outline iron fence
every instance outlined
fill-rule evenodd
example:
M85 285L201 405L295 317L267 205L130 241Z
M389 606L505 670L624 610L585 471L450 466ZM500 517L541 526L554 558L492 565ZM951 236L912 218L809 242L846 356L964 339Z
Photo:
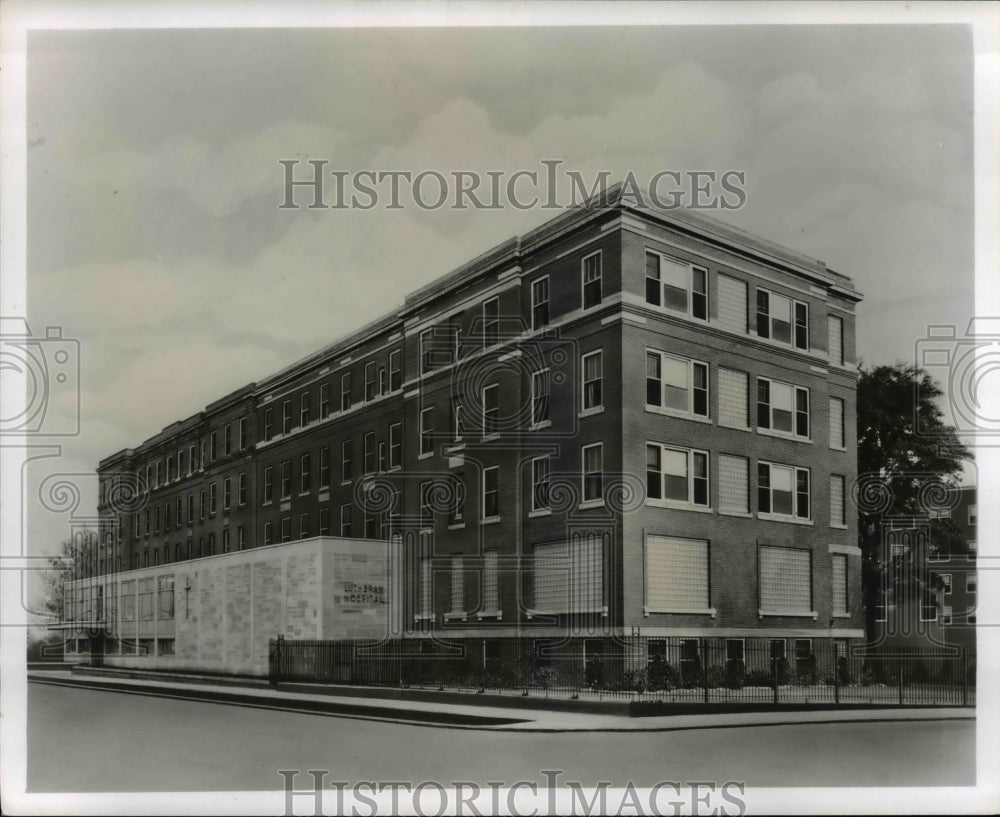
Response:
M269 668L270 681L466 691L584 699L610 698L695 704L732 703L784 704L973 705L975 701L975 664L957 648L883 651L836 641L780 639L659 638L639 636L595 639L549 639L509 638L444 641L409 639L384 642L271 640Z

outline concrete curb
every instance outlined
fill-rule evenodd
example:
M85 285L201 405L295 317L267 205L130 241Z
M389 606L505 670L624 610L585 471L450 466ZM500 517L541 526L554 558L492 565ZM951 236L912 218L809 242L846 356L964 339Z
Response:
M869 707L859 710L842 707L835 709L793 709L786 707L761 711L692 712L690 708L682 712L660 717L634 718L615 713L592 713L502 709L465 699L459 707L465 711L429 707L428 702L384 699L383 705L368 702L336 700L337 695L279 689L240 692L232 687L212 689L206 684L184 684L130 680L116 680L93 677L53 677L52 673L29 674L29 680L37 683L179 699L433 727L518 732L661 732L744 727L836 723L948 720L975 720L975 709L954 707L889 708ZM466 711L478 705L483 709L482 714Z

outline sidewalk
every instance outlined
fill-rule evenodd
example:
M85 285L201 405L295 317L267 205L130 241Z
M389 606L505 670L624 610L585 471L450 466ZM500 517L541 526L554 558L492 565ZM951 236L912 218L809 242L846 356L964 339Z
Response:
M340 690L335 694L301 691L301 684L295 690L275 689L257 684L212 683L207 681L153 680L78 675L66 670L48 670L43 672L28 671L29 681L133 694L140 694L335 716L382 720L443 728L484 729L496 731L558 732L633 731L668 731L745 726L862 721L891 721L975 719L975 709L958 707L922 708L888 707L884 708L804 710L778 708L766 711L680 714L637 718L624 715L609 706L607 714L592 712L571 712L545 709L490 706L427 700L406 700L353 696Z

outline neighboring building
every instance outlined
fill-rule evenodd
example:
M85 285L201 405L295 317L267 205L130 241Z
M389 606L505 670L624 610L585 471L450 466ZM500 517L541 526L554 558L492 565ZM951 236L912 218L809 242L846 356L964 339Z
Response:
M694 213L637 206L614 190L594 205L570 211L412 293L401 308L260 382L248 385L137 446L100 462L102 541L94 572L113 588L154 574L178 576L224 563L230 571L255 560L255 549L295 542L400 541L399 606L402 640L455 639L495 657L495 644L569 640L587 650L614 651L616 635L649 635L649 650L689 650L693 638L725 639L727 655L739 657L749 639L769 643L772 655L807 658L817 642L863 641L857 518L847 495L856 477L855 305L861 298L849 279L820 263ZM176 651L154 656L161 665L176 661ZM290 634L273 618L270 635Z
M887 574L875 618L876 628L869 640L874 648L919 650L974 659L976 652L977 562L976 532L977 524L976 487L960 487L951 492L947 501L939 507L931 508L923 517L886 520L885 540L890 556L904 557L896 569L903 571L920 570L915 582L896 582ZM931 539L930 521L934 518L950 518L958 527L965 546L950 553L939 553Z

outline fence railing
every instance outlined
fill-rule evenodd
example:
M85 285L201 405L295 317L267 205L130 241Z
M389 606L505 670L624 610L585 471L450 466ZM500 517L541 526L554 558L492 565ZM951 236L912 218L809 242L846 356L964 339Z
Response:
M517 638L466 641L402 640L388 642L271 640L269 671L270 681L434 689L592 699L612 698L680 703L864 704L895 705L972 705L975 701L975 663L961 652L935 649L888 651L825 641L766 639L752 640L636 637L552 640Z

